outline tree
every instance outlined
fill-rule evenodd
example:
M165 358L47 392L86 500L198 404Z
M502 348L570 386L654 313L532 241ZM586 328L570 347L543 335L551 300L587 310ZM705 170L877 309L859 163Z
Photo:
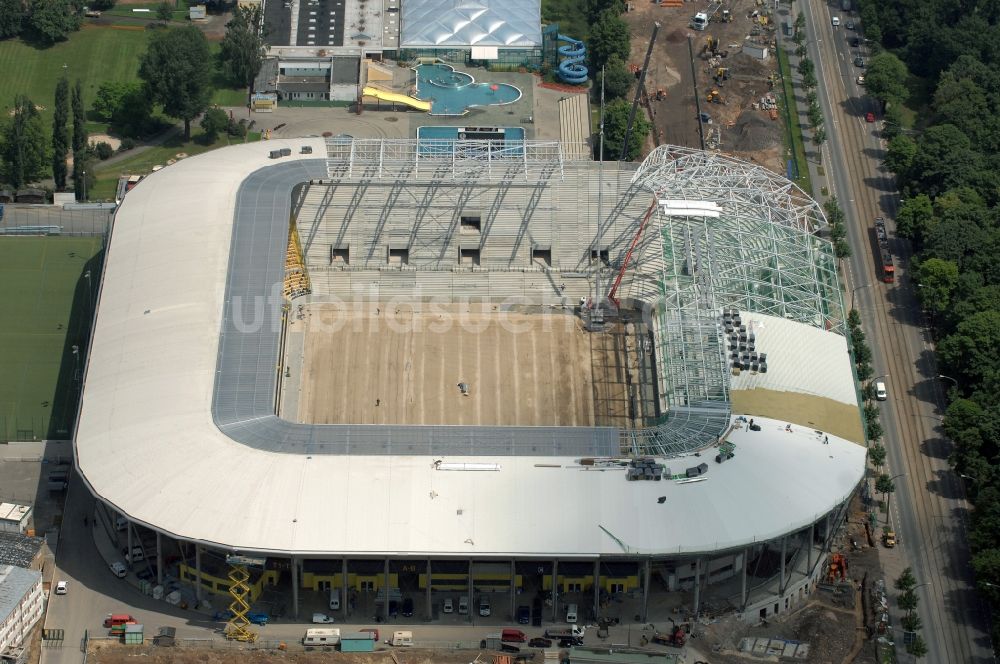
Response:
M68 35L72 32L79 29L81 21L77 6L70 0L32 0L27 17L28 26L35 37L44 44L50 44L67 39Z
M869 441L877 441L881 439L884 434L884 431L878 419L874 419L866 421L866 436ZM887 505L887 511L888 509L888 503Z
M927 195L921 194L903 201L897 214L896 224L897 234L912 240L918 249L923 246L924 239L934 220L934 212L931 200Z
M611 101L621 98L627 98L631 86L635 80L634 75L628 69L624 61L615 54L609 60L604 70L603 79L605 96L607 101Z
M794 25L797 30L804 30L806 23L806 19L803 12L799 12L796 16Z
M959 271L956 262L934 258L929 258L920 263L916 271L916 279L919 285L918 294L924 306L935 315L939 315L947 309L950 305L953 293L958 283Z
M24 22L24 8L21 0L0 0L0 39L5 39L19 35L22 31Z
M57 83L53 116L52 141L52 167L54 180L56 188L60 190L65 190L68 172L66 160L70 146L70 140L68 128L69 112L69 84L64 75Z
M96 93L92 108L100 119L113 125L122 136L134 137L142 135L149 120L152 110L152 103L139 82L128 82L108 81L101 84Z
M811 59L807 58L802 58L797 66L797 70L800 75L804 77L810 74L815 74L815 66Z
M810 125L814 129L821 127L824 121L824 117L821 108L817 105L810 106L807 113Z
M201 121L200 125L205 135L205 138L208 143L214 142L219 134L227 130L229 122L229 117L225 111L217 107L213 107L206 111Z
M631 105L627 100L619 99L607 105L605 111L605 154L608 159L617 160L621 153ZM651 128L650 124L643 113L637 113L630 136L627 154L627 160L635 160L639 156L644 142Z
M904 180L908 179L911 167L918 150L916 142L908 136L900 134L890 139L887 148L884 164L889 170L899 176Z
M223 39L219 55L223 70L229 79L240 86L250 90L266 56L266 46L261 32L262 18L261 4L247 7L238 7L234 10L233 17L226 25L226 33Z
M901 625L904 631L915 632L922 628L922 622L918 614L914 612L910 612L903 616L901 620Z
M893 480L888 474L883 473L878 476L875 486L876 491L883 494L885 498L886 519L886 523L888 523L889 515L889 500L890 496L895 490L895 486Z
M173 16L174 6L169 2L165 0L156 6L156 12L157 18L165 25L170 22Z
M630 38L627 24L620 17L612 11L604 11L591 29L591 33L587 44L589 51L591 63L595 71L599 70L608 63L612 56L618 56L622 61L626 61L630 54Z
M587 18L589 23L595 23L605 11L610 11L617 15L624 13L625 9L623 0L587 0L586 7Z
M928 651L927 645L921 636L918 633L907 647L907 652L911 654L915 658L921 658L927 655Z
M827 138L826 132L822 127L818 127L814 132L812 138L812 143L818 148L820 148Z
M938 354L947 373L966 382L975 388L989 375L995 372L995 349L1000 346L1000 312L989 310L977 312L960 322L953 333L944 337L938 345Z
M86 126L85 109L82 94L82 83L80 79L77 79L72 94L73 131L72 146L74 152L81 150L87 145L88 137Z
M209 49L204 34L194 26L185 26L156 32L151 36L148 50L140 59L139 76L144 81L148 97L162 104L165 114L181 119L184 123L185 140L190 140L190 124L208 105L211 92L210 84Z
M852 309L848 313L848 323L849 327L854 328L858 328L861 324L861 319L860 312L856 309Z
M888 103L895 104L904 102L909 94L906 85L909 75L906 64L893 53L886 51L874 56L868 61L867 70L865 74L865 87L868 94L881 101Z
M25 95L18 95L15 99L13 113L3 132L2 150L7 169L6 177L15 189L44 176L49 166L46 150L47 143L41 118L33 102Z
M894 588L902 592L911 591L916 587L916 580L913 574L911 567L906 567L894 582Z
M880 444L873 444L868 450L868 455L869 459L876 468L880 468L884 465L886 458L886 448Z

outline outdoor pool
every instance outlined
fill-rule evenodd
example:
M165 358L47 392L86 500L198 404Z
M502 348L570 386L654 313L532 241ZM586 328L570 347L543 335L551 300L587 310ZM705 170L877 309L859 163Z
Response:
M418 148L420 153L424 155L442 154L450 155L454 149L454 142L458 140L481 140L490 141L490 147L497 155L514 156L520 155L523 149L523 143L525 136L525 130L520 127L493 127L419 126L417 130Z
M425 64L415 67L417 83L415 96L420 100L432 102L431 115L464 115L470 107L511 104L522 96L521 90L512 85L492 83L476 83L473 76L464 72L459 72L449 65L441 64Z

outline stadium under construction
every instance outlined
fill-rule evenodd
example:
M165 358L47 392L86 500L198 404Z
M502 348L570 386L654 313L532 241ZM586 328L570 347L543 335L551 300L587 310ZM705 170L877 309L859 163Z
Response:
M693 614L730 609L756 619L800 604L827 572L826 551L864 474L865 448L835 259L820 208L792 183L757 166L712 153L662 145L640 164L594 164L560 143L310 138L234 146L185 160L153 174L128 193L118 210L109 242L75 439L79 473L109 515L127 520L128 549L148 545L158 579L175 573L200 600L230 592L226 555L258 563L245 577L247 603L258 601L271 583L288 589L293 614L334 592L343 593L345 619L369 597L387 617L395 593L418 599L418 615L439 616L440 598L494 596L495 616L513 618L528 592L540 598L539 620L563 621L567 603L580 604L584 620L621 612L617 599L642 623L671 602Z

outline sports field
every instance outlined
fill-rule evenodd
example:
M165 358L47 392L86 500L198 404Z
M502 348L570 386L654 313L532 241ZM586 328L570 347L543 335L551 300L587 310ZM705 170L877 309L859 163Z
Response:
M627 426L629 417L624 348L619 335L595 335L585 331L579 318L561 313L539 314L515 312L498 312L467 305L443 305L417 312L406 306L388 307L314 304L303 309L303 319L291 322L290 333L305 330L297 413L299 421L316 423L565 426ZM465 394L458 384L467 385Z
M98 237L0 237L0 319L3 323L0 327L0 441L69 438L76 409L77 387L75 376L78 369L82 373L87 333L100 273L99 254L102 242ZM79 367L72 348L75 344L80 348ZM83 276L89 270L92 276L88 279Z

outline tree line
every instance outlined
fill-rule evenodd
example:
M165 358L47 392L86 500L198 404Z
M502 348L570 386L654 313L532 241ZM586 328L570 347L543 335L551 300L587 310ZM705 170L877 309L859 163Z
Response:
M166 114L183 122L185 140L191 139L191 123L203 113L202 128L205 139L211 142L224 130L238 136L246 133L246 124L233 122L221 109L209 108L212 92L210 48L204 34L193 25L152 31L147 50L139 62L139 80L131 82L109 81L100 86L90 104L96 118L109 124L123 139L122 144L126 149L155 126L154 110L157 106ZM111 149L107 144L89 145L82 82L78 79L73 87L65 77L57 82L51 129L47 130L37 106L26 95L17 95L9 121L3 127L1 149L3 179L16 189L52 176L56 190L66 190L70 176L66 158L71 154L73 166L71 181L79 199L90 185L83 178L93 179L93 169L87 167L97 159L110 157ZM260 7L236 8L227 28L219 57L223 72L233 83L250 89L267 51L260 31L261 13Z
M866 37L876 42L877 54L870 59L866 80L868 93L881 101L884 108L883 136L889 141L884 165L895 174L903 199L896 221L898 235L911 241L915 253L910 270L921 303L931 320L940 372L950 388L943 429L954 445L950 461L965 483L973 506L968 530L978 588L995 609L1000 608L1000 475L997 471L1000 451L1000 404L995 397L1000 389L1000 215L1000 48L1000 4L992 0L945 3L934 0L860 0L859 10ZM905 128L904 104L916 108L918 120L914 129ZM1000 634L994 625L994 643Z

